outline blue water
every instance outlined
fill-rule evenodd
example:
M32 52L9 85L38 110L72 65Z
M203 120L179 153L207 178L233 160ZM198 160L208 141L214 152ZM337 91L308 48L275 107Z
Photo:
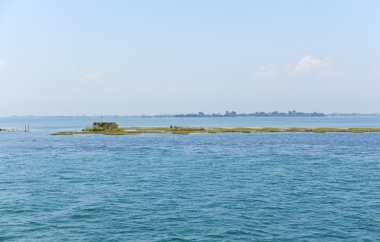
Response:
M380 127L380 117L271 118L241 118L189 119L106 117L9 117L0 119L0 127L22 129L26 123L31 125L31 132L0 132L0 240L29 241L238 241L380 241L380 133L366 133L362 134L340 133L315 134L311 133L207 134L180 135L150 134L135 136L105 136L89 135L67 136L49 136L52 131L79 129L99 120L116 121L122 125L139 126L184 125L194 126L253 127Z

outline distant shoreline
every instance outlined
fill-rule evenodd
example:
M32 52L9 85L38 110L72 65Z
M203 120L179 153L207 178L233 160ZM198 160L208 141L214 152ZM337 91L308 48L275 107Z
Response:
M235 117L259 117L257 118L264 117L288 118L295 117L375 117L380 116L380 114L375 113L373 114L360 114L356 113L348 114L333 113L335 114L315 113L275 113L253 113L245 114L247 113L235 114L208 114L179 114L169 115L165 114L159 115L143 115L129 116L131 117L154 118L213 118L224 117L228 118Z
M147 115L143 114L139 115L120 115L112 114L100 115L96 114L66 115L18 115L4 116L0 116L0 118L4 118L21 117L19 118L28 117L44 117L48 118L61 117L67 118L76 117L125 117L148 118L220 118L227 117L225 118L242 117L277 117L281 118L304 117L380 117L379 113L366 114L364 113L322 113L314 112L310 113L302 112L291 111L287 112L276 112L278 111L270 112L241 113L239 113L226 111L224 114L218 113L212 113L208 114L203 112L183 114L157 114Z

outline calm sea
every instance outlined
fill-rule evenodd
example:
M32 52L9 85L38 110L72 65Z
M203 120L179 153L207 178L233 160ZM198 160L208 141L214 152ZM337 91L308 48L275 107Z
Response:
M0 240L27 241L367 241L380 241L380 133L330 133L324 134L302 133L222 134L197 134L187 135L149 134L134 136L103 136L99 135L51 136L51 132L67 130L79 130L95 121L116 121L122 126L167 126L171 125L231 127L380 127L380 117L257 118L157 118L111 117L11 117L0 118L0 128L24 129L24 125L30 124L31 132L0 132Z

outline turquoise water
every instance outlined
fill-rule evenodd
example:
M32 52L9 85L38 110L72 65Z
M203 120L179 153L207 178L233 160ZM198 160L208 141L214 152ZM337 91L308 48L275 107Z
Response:
M141 126L181 125L239 127L243 126L256 127L380 127L380 117L275 118L150 119L119 117L94 118L90 117L10 117L0 119L0 127L22 129L26 123L31 125L31 132L0 132L0 240L57 241L245 241L380 241L380 133L355 134L347 133L316 134L312 133L215 134L196 134L184 136L150 134L135 136L103 136L89 135L67 136L50 136L49 133L59 130L79 129L101 119L115 121L122 125Z

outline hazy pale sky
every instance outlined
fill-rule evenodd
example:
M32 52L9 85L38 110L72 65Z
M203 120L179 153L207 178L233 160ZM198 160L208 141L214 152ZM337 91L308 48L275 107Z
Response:
M321 0L317 1L300 0L276 1L228 0L175 0L95 1L75 0L35 1L0 0L0 116L13 115L143 114L206 112L223 112L228 109L240 112L296 110L300 111L380 113L380 1Z

